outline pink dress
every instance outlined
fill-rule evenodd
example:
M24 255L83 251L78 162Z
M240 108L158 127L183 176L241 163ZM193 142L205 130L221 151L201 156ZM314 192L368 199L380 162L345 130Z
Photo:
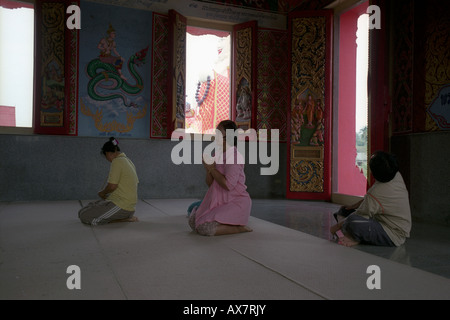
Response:
M244 168L244 161L242 156L238 151L236 147L231 147L216 159L216 169L226 177L227 186L229 190L224 189L214 180L210 186L201 204L195 212L195 226L197 227L207 222L217 222L221 224L236 225L247 225L250 214L252 203L250 196L246 190ZM221 160L225 157L225 160Z

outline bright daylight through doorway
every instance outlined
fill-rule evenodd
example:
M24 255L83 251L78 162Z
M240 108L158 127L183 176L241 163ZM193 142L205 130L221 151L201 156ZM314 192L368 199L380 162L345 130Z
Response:
M230 32L187 26L186 55L186 132L197 133L214 133L216 127L219 122L226 119L230 119L230 84L231 76L230 72L231 42L231 37Z

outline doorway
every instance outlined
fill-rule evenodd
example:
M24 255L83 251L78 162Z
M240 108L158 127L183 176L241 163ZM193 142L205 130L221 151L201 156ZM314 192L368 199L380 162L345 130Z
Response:
M368 134L369 130L368 119L368 91L367 87L369 58L369 20L367 12L369 0L342 12L338 17L338 57L337 66L338 70L336 79L337 83L336 90L338 96L335 100L337 107L334 121L335 125L333 150L334 156L333 193L355 196L363 196L367 190L367 182L368 170L367 166L368 152Z
M222 120L231 119L231 105L230 101L231 77L230 73L231 55L231 32L204 28L192 26L187 26L186 31L186 95L185 122L186 132L207 134L214 133L217 126Z

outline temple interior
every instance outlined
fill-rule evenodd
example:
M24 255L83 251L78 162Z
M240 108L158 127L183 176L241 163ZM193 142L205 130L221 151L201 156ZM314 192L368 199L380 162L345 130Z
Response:
M0 4L0 188L0 299L82 299L219 300L450 299L450 165L450 50L450 4L437 0L271 0L267 1L221 0L160 1L90 0L3 0ZM188 205L203 198L208 189L201 159L213 139L218 122L225 119L234 120L244 136L239 141L245 161L245 181L252 203L249 225L254 232L205 238L191 231L186 217ZM360 201L374 182L368 163L371 155L379 149L396 155L408 193L412 219L411 235L401 247L363 245L347 248L336 243L329 230L340 207ZM122 151L134 162L139 180L136 214L139 222L89 226L81 223L76 212L95 198L108 177L109 164L100 153L101 146L112 136L118 140ZM370 266L380 267L381 288L371 289L368 282ZM81 288L71 288L71 266L76 266L81 276ZM193 42L201 38L208 42Z

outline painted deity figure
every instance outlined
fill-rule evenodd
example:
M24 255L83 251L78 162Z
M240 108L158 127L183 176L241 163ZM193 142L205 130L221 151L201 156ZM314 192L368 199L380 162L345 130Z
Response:
M312 122L313 122L315 109L315 102L312 96L312 95L308 94L308 99L306 103L306 107L305 111L307 118L307 127L309 128L313 128L314 126Z
M297 97L295 105L292 112L292 120L291 124L292 128L291 127L292 135L292 141L296 143L300 142L301 136L301 129L304 123L303 114L305 108L305 104L304 100L300 99Z
M116 32L110 23L107 33L107 37L101 39L97 47L100 51L99 58L101 62L112 64L116 69L122 79L126 80L126 77L123 75L121 70L123 65L124 59L121 57L116 48L116 44L115 40L116 36Z
M314 146L323 145L324 141L323 132L324 132L323 113L323 106L320 99L317 99L315 105L315 110L316 126L315 131L311 139L310 140L310 145Z
M314 99L312 95L308 94L306 99L303 98L303 94L299 93L296 98L292 109L291 126L291 138L293 143L301 143L301 139L310 139L303 142L304 145L317 146L323 145L324 141L324 107L321 99ZM302 129L307 129L307 136L312 129L312 135L309 137L302 137Z
M247 120L251 118L251 94L249 86L246 85L241 87L236 107L237 111L237 116L235 117L239 120Z

